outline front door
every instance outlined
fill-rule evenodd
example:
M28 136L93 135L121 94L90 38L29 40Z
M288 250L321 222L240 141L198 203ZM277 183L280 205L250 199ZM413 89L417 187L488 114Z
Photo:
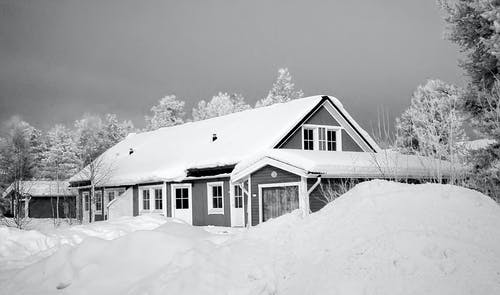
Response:
M191 184L172 184L172 204L173 212L172 217L183 220L189 224L192 224L192 189Z
M244 217L243 193L243 192L240 186L236 185L234 185L231 194L231 226L236 227L243 227L245 222Z
M289 213L299 208L299 192L297 184L292 186L268 187L261 187L262 199L262 206L263 222L269 219L278 217L284 214Z

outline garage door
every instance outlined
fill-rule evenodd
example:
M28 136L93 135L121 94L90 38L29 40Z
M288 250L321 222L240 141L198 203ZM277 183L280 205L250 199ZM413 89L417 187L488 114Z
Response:
M282 215L293 211L299 208L298 186L286 186L284 187L270 187L262 188L263 219L264 222L269 219L278 217Z

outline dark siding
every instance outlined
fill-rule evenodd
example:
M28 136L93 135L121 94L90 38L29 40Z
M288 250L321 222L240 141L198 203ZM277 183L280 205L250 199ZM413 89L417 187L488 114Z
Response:
M325 107L322 107L316 111L304 124L329 125L327 126L341 126L333 117L328 111Z
M322 107L312 115L304 124L311 124L333 126L342 126L331 115L326 108ZM280 148L291 149L302 149L302 128L298 128L285 142ZM342 131L342 151L351 151L360 152L363 150L361 148L343 128Z
M299 128L281 147L281 148L288 149L302 149L302 128Z
M314 189L314 191L310 193L309 198L309 203L311 212L316 212L323 208L327 203L325 197L324 199L323 194L321 189L321 185L325 185L325 180L322 180L322 184L319 185ZM307 182L308 186L308 190L316 183L317 179L308 179Z
M348 190L353 187L357 184L369 179L355 179L337 178L321 179L321 184L316 187L314 191L310 193L309 198L310 209L313 213L318 211L328 204L327 198L324 197L325 191L333 190L342 193L347 189ZM307 179L308 189L312 187L316 181L316 179Z
M231 219L230 216L230 195L229 178L217 178L215 179L209 179L190 181L192 185L192 203L193 225L202 226L208 225L223 226L230 226ZM223 181L224 212L224 214L208 214L208 210L207 199L208 195L207 190L207 183L214 182L218 182Z
M342 149L343 151L362 152L363 150L361 148L343 128L342 131Z
M252 225L257 225L259 222L260 211L259 208L259 201L258 197L259 193L258 185L261 184L282 183L291 182L297 182L301 180L299 176L284 170L268 165L251 174L251 192L252 196L251 198L252 206L251 210L252 220ZM277 172L277 176L274 178L271 177L272 170Z
M167 183L166 188L166 193L167 213L167 217L172 217L172 208L171 191L171 185Z
M139 214L139 205L138 207L139 198L138 193L139 195L138 189L138 185L134 185L133 188L133 216L138 216Z
M57 197L32 197L29 204L29 217L34 218L55 218L57 215ZM75 197L59 197L59 218L76 218L76 206ZM65 214L65 204L67 204L67 214Z

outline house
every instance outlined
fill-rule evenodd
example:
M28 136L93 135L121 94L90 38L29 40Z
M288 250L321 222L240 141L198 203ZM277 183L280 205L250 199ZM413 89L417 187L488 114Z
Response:
M121 216L133 216L147 214L159 214L180 219L192 225L240 226L255 225L298 208L306 212L319 210L325 203L320 189L324 184L343 179L401 178L415 180L449 176L451 169L446 165L431 159L382 151L370 135L360 127L336 98L329 96L314 96L249 110L218 117L131 135L105 152L99 159L101 169L95 173L100 179L96 189L96 220L112 219ZM91 208L89 201L90 185L88 167L70 179L71 186L77 188L83 200L83 219L88 220Z
M76 194L70 190L68 181L55 181L35 180L33 181L18 181L11 184L2 194L2 198L9 200L10 206L10 210L12 214L20 214L24 216L25 212L28 212L28 217L33 218L76 218ZM16 203L16 196L20 196L20 202Z

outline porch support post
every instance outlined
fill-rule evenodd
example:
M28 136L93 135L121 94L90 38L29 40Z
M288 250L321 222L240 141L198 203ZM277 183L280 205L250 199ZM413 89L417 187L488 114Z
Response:
M307 178L305 177L301 177L301 183L299 187L299 208L300 208L302 212L302 216L304 217L308 215L310 211L309 198L309 193L307 187Z

